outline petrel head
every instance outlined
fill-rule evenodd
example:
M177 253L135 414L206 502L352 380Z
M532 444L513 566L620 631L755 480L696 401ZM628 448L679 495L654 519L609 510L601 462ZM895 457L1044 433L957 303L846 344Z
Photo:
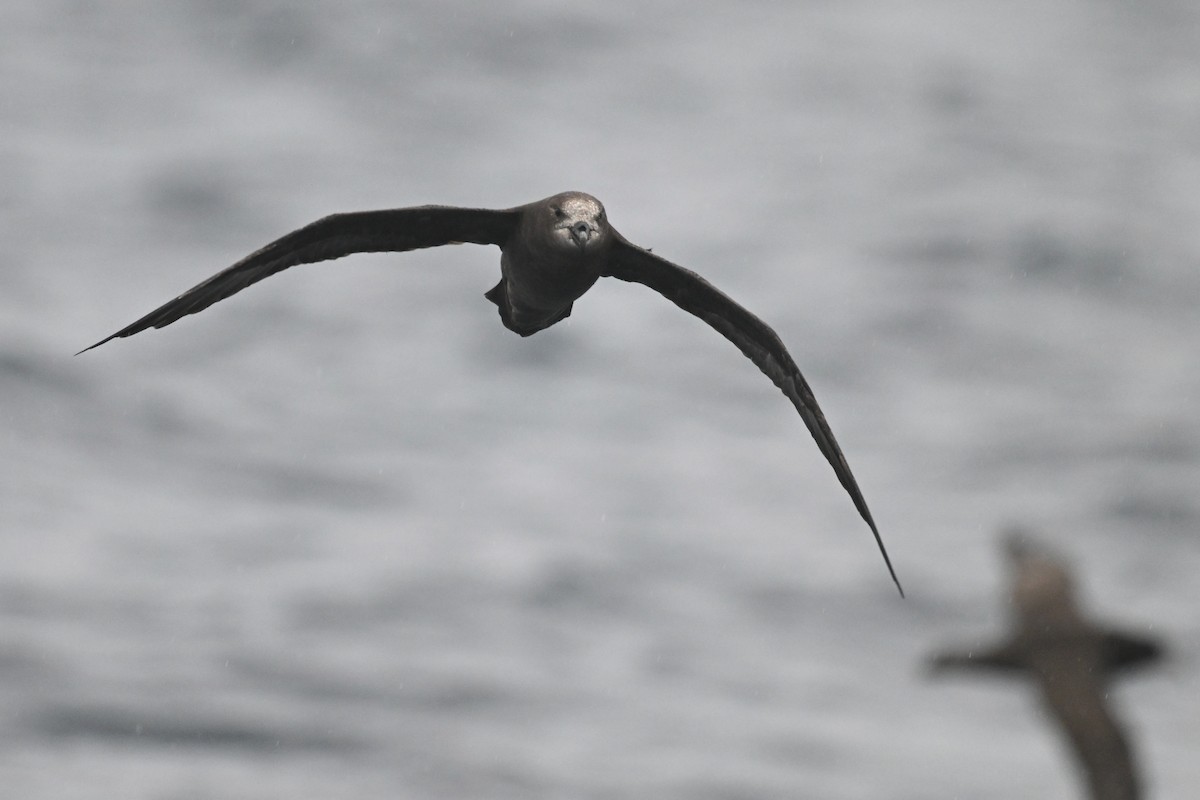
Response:
M1023 530L1013 529L1006 533L1005 545L1013 572L1012 595L1013 609L1020 618L1055 619L1072 619L1077 615L1073 583L1070 573L1058 556L1046 547L1037 543Z
M581 192L568 192L546 199L544 207L547 221L553 233L552 237L555 242L578 252L585 252L593 249L606 238L607 226L604 208L596 198Z

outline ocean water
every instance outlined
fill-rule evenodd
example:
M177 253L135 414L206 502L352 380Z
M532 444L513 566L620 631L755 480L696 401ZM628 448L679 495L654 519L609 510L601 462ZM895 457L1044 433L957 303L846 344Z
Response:
M838 798L1055 798L1079 795L1065 752L1022 686L926 680L923 659L942 644L995 638L1006 623L997 531L1021 522L1070 557L1094 614L1167 640L1172 663L1114 689L1154 798L1193 798L1200 774L1200 172L1200 9L1179 1L695 3L81 2L23 0L0 8L0 784L9 798ZM595 193L626 237L706 276L775 326L812 384L869 501L909 597L898 598L868 532L786 400L728 342L641 287L602 280L561 324L526 340L507 332L481 294L498 280L498 250L473 247L358 257L290 270L192 318L75 357L71 355L282 233L333 211L439 203L508 207L567 189Z

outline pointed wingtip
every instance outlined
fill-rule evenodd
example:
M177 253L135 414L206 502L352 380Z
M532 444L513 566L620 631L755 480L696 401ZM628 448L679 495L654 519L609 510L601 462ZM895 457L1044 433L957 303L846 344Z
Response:
M901 599L906 599L906 594L893 568L885 550L883 552L884 559L892 579L897 589Z
M893 566L881 536L869 511L865 508L865 500L863 505L859 510L872 532L889 573L902 599L906 599L906 595Z
M86 347L79 351L74 354L76 356L80 355L105 343L111 340L115 335L101 340L90 346Z
M906 595L891 562L888 554L877 531L872 524L872 530L874 533L886 566L893 581L902 599L906 599Z

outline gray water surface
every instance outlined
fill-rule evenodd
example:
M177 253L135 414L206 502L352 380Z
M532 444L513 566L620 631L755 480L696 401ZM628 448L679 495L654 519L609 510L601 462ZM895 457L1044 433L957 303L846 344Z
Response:
M1183 2L826 2L178 3L24 1L0 8L0 693L0 783L12 798L689 798L1066 798L1078 791L1061 747L1018 686L926 683L921 660L943 642L993 638L1004 621L996 530L1013 520L1031 525L1073 559L1094 613L1167 637L1177 658L1167 670L1117 689L1154 797L1188 799L1200 783L1200 537L1200 9ZM508 207L567 189L595 193L625 236L703 274L776 327L815 389L876 516L910 599L898 599L869 534L788 402L725 340L642 287L602 281L567 321L528 340L507 332L481 294L498 280L498 251L467 246L295 268L183 322L70 356L279 235L333 211L438 203Z

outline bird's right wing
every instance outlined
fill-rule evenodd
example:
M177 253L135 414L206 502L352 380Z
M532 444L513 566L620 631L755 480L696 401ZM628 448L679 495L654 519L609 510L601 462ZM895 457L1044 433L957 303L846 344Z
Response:
M1007 673L1020 671L1028 669L1026 649L1019 640L1008 640L999 644L941 652L930 659L929 667L932 672L960 669L979 670L988 670Z
M152 327L161 328L235 294L250 285L291 266L330 260L356 253L407 251L455 243L493 244L503 246L516 229L520 215L519 209L500 210L431 206L334 214L313 222L270 243L115 333L80 352L84 352L115 338L126 337Z

